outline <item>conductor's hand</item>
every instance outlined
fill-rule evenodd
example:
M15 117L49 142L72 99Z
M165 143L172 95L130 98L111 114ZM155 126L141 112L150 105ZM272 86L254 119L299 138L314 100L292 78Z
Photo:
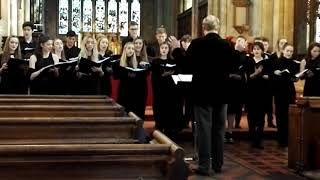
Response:
M177 49L175 48L180 48L180 41L178 40L177 39L175 36L171 36L168 38L168 42L172 50Z

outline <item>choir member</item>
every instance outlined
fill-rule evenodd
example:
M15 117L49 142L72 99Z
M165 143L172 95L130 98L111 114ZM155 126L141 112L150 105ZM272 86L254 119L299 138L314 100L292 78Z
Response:
M138 32L139 28L137 23L135 21L131 21L128 26L129 36L122 40L122 47L124 47L124 45L128 42L133 42L134 40L138 38Z
M289 104L295 103L295 98L296 94L295 90L294 83L297 79L296 80L295 74L298 72L299 68L298 64L292 59L294 48L293 50L293 46L287 43L283 47L283 52L280 58L275 61L274 67L274 79L275 101L275 110L278 132L277 132L279 147L287 148L288 144L288 114Z
M27 94L28 92L28 81L27 74L28 66L28 61L22 59L19 40L17 36L9 36L6 40L4 47L4 50L0 57L1 63L0 74L1 78L0 89L0 93L5 94Z
M61 39L55 39L53 42L53 44L52 53L57 55L60 60L66 60L65 54L64 52L63 43Z
M80 50L79 48L75 46L75 44L77 36L75 32L71 30L67 32L66 37L67 35L66 40L66 42L64 48L64 50L66 58L67 59L75 58L79 56Z
M21 50L22 58L25 59L29 59L30 57L34 52L37 46L37 42L33 39L32 34L34 26L32 22L24 22L22 26L23 30L23 37L24 37L21 43Z
M174 137L179 130L179 126L182 113L181 110L179 94L178 89L173 80L171 76L176 73L176 64L174 60L170 56L169 49L169 45L166 41L165 43L160 44L160 57L155 59L151 62L152 76L153 101L153 110L155 122L155 128L163 132L169 136Z
M111 80L112 70L112 65L110 61L107 62L102 64L102 70L104 71L104 75L103 79L101 83L101 91L103 95L106 95L111 96L112 88ZM100 60L110 57L113 53L110 49L109 51L109 41L107 37L105 36L103 36L99 38L97 42L98 44L97 49L98 47L99 59Z
M158 28L157 27L156 34L156 42L155 42L150 46L148 46L147 52L148 56L153 57L159 57L160 55L160 44L164 43L167 39L167 34L166 29L162 26Z
M242 107L244 99L243 98L245 82L246 82L245 73L246 64L248 63L248 59L245 52L246 46L246 41L244 37L242 36L238 36L236 42L234 49L235 47L235 49L233 53L232 61L229 76L229 81L228 83L230 92L229 95L229 101L227 109L227 127L225 135L225 139L227 143L231 144L235 143L234 142L232 134L232 131L235 120L236 114L242 112Z
M267 119L268 127L272 128L276 128L276 126L273 122L273 88L272 81L269 81L270 85L270 92L268 93L269 101L266 116L267 114ZM273 64L276 59L271 58L271 53L267 50L269 50L269 41L266 37L262 37L262 42L264 46L264 51L265 59L268 59L272 65Z
M182 115L182 120L181 129L190 127L189 126L190 119L194 123L193 107L191 99L190 88L190 82L179 82L178 84L179 92L182 102L181 106L183 114ZM186 52L192 40L191 36L189 35L184 35L180 40L180 48L175 48L172 53L177 65L177 73L180 74L191 74L191 70L190 59L186 57ZM192 128L194 128L194 124L192 122Z
M55 67L48 68L46 67L50 65L59 63L59 59L57 55L52 53L51 50L52 52L53 41L46 35L40 35L38 45L34 55L30 56L29 66L31 85L30 90L30 94L57 94L57 88L55 82L56 79L59 75L58 69Z
M312 43L309 47L308 49L307 56L301 63L303 67L302 66L302 70L309 69L303 74L302 79L306 79L305 80L303 95L306 96L320 96L320 47L320 43Z
M79 63L76 69L77 71L76 75L78 79L77 82L77 88L75 93L81 95L99 95L103 94L101 84L104 83L104 78L105 74L103 70L102 69L102 64L98 63L99 57L96 39L91 36L86 36L82 41L81 46L81 50L79 56Z
M278 39L278 40L276 44L275 51L273 54L272 53L270 59L276 60L276 59L280 58L283 50L283 46L288 42L286 38L282 38Z
M137 102L137 114L141 119L145 119L145 109L146 105L148 88L147 83L147 76L150 74L148 73L144 73L137 79L136 86L136 87L140 88L136 95L137 97L136 104ZM146 50L146 46L144 41L143 39L138 37L138 38L134 40L134 45L136 57L138 65L138 68L144 69L148 69L150 66Z
M249 59L247 70L247 76L248 80L247 85L247 108L248 114L247 114L249 129L249 136L252 143L253 148L263 149L264 147L262 142L263 140L264 121L264 117L268 103L268 96L265 95L269 93L269 85L270 71L270 66L269 61L263 58L264 47L261 42L255 42L253 45L253 57Z
M247 52L248 44L247 40L243 35L242 37L241 35L237 37L236 42L234 46L235 52L235 56L236 62L239 62L244 65L238 70L244 70L248 61L249 56L250 56ZM241 128L240 125L241 118L242 116L243 106L245 103L245 99L242 95L239 100L239 98L238 98L240 105L239 103L237 108L236 106L235 113L235 128ZM244 93L244 88L245 87L241 86L243 88L239 90L241 91L236 91L241 94L241 92ZM227 136L226 138L226 141L233 141L232 139L228 140ZM231 130L232 122L230 122L230 132ZM232 119L234 118L229 118Z
M147 73L146 69L138 68L140 67L136 57L135 51L135 47L133 42L127 42L124 47L122 55L119 64L115 64L114 69L114 78L119 80L118 96L117 101L120 105L124 106L126 112L134 112L138 116L142 118L144 117L144 108L143 103L145 94L143 94L146 90L143 84L145 79L145 73Z

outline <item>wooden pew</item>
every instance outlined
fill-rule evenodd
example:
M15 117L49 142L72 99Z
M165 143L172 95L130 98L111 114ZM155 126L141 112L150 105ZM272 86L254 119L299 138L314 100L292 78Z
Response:
M158 142L155 144L65 144L43 145L0 145L0 173L2 179L11 180L45 179L50 180L56 179L63 180L81 180L102 179L106 180L143 179L151 179L186 180L188 175L188 168L184 160L184 153L183 149L170 141L162 133L155 131L153 143Z
M41 98L50 99L110 99L110 97L101 95L10 95L2 94L1 93L0 98L26 98L24 99L31 98L38 98L43 99Z
M297 100L297 104L290 106L289 111L289 136L288 159L288 166L297 170L298 171L302 171L308 169L312 169L314 165L315 161L315 157L316 153L319 153L320 149L316 152L316 148L317 143L320 143L320 98L312 97L302 97Z
M106 143L121 144L125 143L129 144L140 143L144 143L145 139L143 132L143 124L142 120L130 112L128 117L5 117L0 117L0 145L7 144L69 144L101 144Z
M68 98L70 99L58 98L53 99L49 98L10 98L0 97L0 105L95 105L93 106L100 105L111 105L115 104L114 100L108 98L102 99L104 98L98 99L74 99Z
M0 105L0 117L110 117L114 116L117 117L121 116L125 116L126 114L123 107L117 104L106 106L91 106L75 105L71 106L57 105L51 105L45 106L47 105Z

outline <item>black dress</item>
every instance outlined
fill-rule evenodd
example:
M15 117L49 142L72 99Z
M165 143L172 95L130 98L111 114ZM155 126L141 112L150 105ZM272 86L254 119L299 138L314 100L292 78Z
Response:
M285 72L280 75L281 76L275 75L274 78L275 104L275 109L276 119L278 131L277 133L279 146L286 147L288 146L288 124L289 116L288 112L289 108L289 104L295 103L295 98L296 94L294 84L295 79L296 81L295 75L299 70L299 65L292 60L294 59L289 59L282 57L275 61L274 70L278 70L282 71L286 69L290 72Z
M57 94L57 89L56 85L57 79L54 75L54 72L50 72L45 70L46 71L41 72L35 79L31 81L30 92L30 94L36 94L53 95ZM47 58L41 58L37 57L37 61L35 65L35 69L30 71L32 71L35 72L46 66L54 64L54 61L52 57L52 53L51 52Z
M270 79L268 79L263 78L263 75L268 75L270 78L272 69L270 64L268 60L262 60L256 63L254 59L250 58L248 62L248 66L246 71L248 79L246 88L247 100L247 108L248 114L247 114L249 129L249 137L254 147L260 147L263 139L264 122L265 122L264 118L268 105L268 98L267 94L268 94L270 90L269 83ZM250 75L254 73L256 68L260 66L264 67L261 73L255 77L251 78Z
M103 78L99 76L99 73L95 72L94 72L90 69L94 66L89 65L92 63L88 62L84 62L86 61L90 61L91 57L86 58L88 59L82 58L81 58L79 65L79 73L80 71L83 75L77 81L77 90L75 93L79 95L102 95L101 88L101 82ZM81 62L82 60L84 63Z
M28 78L27 74L28 70L28 63L25 63L21 64L14 64L17 66L11 67L13 66L9 66L7 70L2 72L1 76L0 91L1 94L28 94ZM0 55L0 60L2 59L2 55ZM1 66L3 65L1 62Z
M229 97L228 104L228 108L227 110L228 114L237 114L240 108L241 110L244 99L245 89L244 91L246 81L245 74L246 68L249 61L248 62L248 57L246 53L241 52L234 50L233 55L233 60L230 65L230 74L240 75L241 79L230 78L228 84L228 88L229 94L228 99Z
M118 63L114 65L114 79L119 79L118 96L117 101L120 105L124 106L126 112L132 112L142 119L144 119L145 109L145 104L147 91L146 86L146 78L148 71L148 69L144 69L140 71L131 70L127 68L123 67Z
M102 64L102 69L104 73L104 75L101 79L100 81L101 93L102 95L106 95L110 97L112 92L111 76L112 74L112 65L110 61L107 62ZM99 54L99 60L101 60L105 58L109 57L113 54L112 53L111 51L107 51L104 56L103 56Z
M171 76L164 76L164 73L170 71L176 71L176 67L168 67L166 66L174 65L175 61L171 59L164 60L160 59L154 59L151 64L152 74L153 99L153 111L154 117L156 124L156 129L163 131L168 135L173 135L179 131L181 126L181 121L182 109L179 104L181 101L177 85L174 82Z
M306 67L305 68L310 70L312 71L314 75L311 77L305 77L305 82L303 95L306 96L320 96L320 58L314 60L310 60L306 63Z

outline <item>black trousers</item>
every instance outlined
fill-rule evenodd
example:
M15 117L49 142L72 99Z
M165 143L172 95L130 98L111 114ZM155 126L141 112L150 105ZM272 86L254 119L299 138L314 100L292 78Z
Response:
M288 146L288 126L289 112L288 114L289 106L289 101L286 97L282 96L275 96L275 110L277 126L278 131L277 132L277 137L279 145L279 146L286 147Z
M249 137L252 143L255 144L261 144L263 139L263 135L265 120L264 121L265 112L264 108L259 105L255 104L249 104L248 107L248 112L247 116L249 128Z

